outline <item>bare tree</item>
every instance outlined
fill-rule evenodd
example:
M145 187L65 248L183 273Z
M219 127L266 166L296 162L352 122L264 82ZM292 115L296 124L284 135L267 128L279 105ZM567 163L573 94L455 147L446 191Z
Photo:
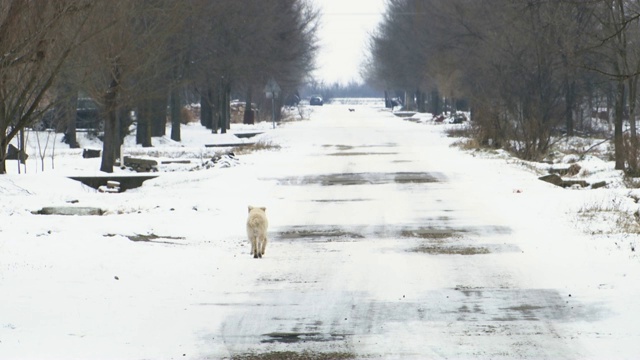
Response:
M277 0L260 2L245 0L231 2L196 0L186 1L172 0L54 0L46 2L8 0L0 2L0 174L5 172L4 162L7 146L13 137L55 105L64 118L61 122L71 146L75 146L75 106L78 90L87 93L101 107L104 126L102 161L100 171L111 172L124 134L128 125L127 115L131 109L138 108L138 140L146 146L151 146L151 135L164 135L167 101L171 98L172 138L179 141L180 89L197 88L208 107L202 107L203 121L215 114L216 122L210 121L214 131L229 128L229 101L233 89L246 88L250 99L253 89L261 88L269 77L277 78L285 91L293 91L312 69L318 12L307 1Z
M112 24L104 31L88 46L83 49L82 58L89 72L89 80L85 85L87 90L103 109L104 119L104 130L102 160L100 170L106 172L112 172L122 139L122 124L126 121L125 117L129 109L143 100L152 99L159 89L154 85L159 84L159 79L164 79L170 67L166 62L166 42L169 35L175 30L177 22L171 20L172 11L178 8L181 2L172 0L142 1L114 0L105 0L98 3L100 7L100 15L93 20L93 25L102 28ZM144 126L147 117L137 126Z
M629 173L636 175L640 174L638 138L636 127L636 108L638 92L638 78L640 74L640 51L637 47L637 43L640 38L640 4L636 1L612 0L591 3L594 9L593 15L597 22L596 32L591 33L593 44L589 50L604 61L586 65L589 69L607 77L616 83L614 127L615 167L620 170L626 169ZM626 148L623 134L625 106L629 108L629 141Z
M216 2L202 1L199 5L200 10L195 22L200 31L194 34L197 39L193 43L198 45L193 51L192 71L195 83L201 97L202 120L204 125L211 127L213 132L221 131L225 132L229 125L229 105L230 95L234 91L244 90L246 102L251 103L255 91L263 88L269 78L274 78L280 85L284 92L291 92L302 83L314 65L313 59L316 49L315 32L317 27L318 11L306 1L283 0L265 1L260 2L244 0L231 2ZM250 104L245 108L250 109Z
M367 67L367 78L386 88L412 89L418 83L432 90L437 90L450 100L460 96L470 100L477 133L482 143L506 147L527 159L541 158L548 151L554 132L565 131L570 135L574 128L574 113L579 106L580 94L587 92L587 83L591 81L584 70L587 62L599 66L607 63L590 51L592 28L600 32L605 26L594 26L594 18L603 8L620 13L621 3L628 14L634 7L635 1L611 0L607 2L562 0L556 1L530 0L390 0L384 21L371 39L371 57ZM635 16L627 15L624 21L609 21L618 24L618 31L605 31L609 36L602 43L624 35L628 36L630 20L637 20ZM432 98L432 104L439 104L439 95ZM624 72L626 82L633 70ZM424 16L419 22L411 20Z
M50 91L63 66L74 50L87 39L86 22L94 7L90 1L78 0L57 0L44 2L34 1L8 0L0 2L0 158L0 174L6 173L5 161L7 145L22 130L41 117L53 104Z

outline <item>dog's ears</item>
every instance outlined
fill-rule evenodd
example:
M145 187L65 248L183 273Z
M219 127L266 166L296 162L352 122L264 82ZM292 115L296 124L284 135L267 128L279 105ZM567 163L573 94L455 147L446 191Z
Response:
M248 212L250 212L254 209L256 208L252 206L248 206ZM261 209L262 211L266 211L266 207L260 207L257 209Z
M255 207L251 206L248 206L248 212L252 212L250 211Z
M266 207L260 207L261 210L266 212Z

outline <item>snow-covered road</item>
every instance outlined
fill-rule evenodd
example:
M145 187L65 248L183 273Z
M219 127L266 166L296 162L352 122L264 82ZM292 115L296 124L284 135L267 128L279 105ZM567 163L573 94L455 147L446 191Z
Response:
M34 185L11 193L0 217L0 359L257 359L304 353L307 358L460 359L634 359L640 354L640 312L635 305L640 291L638 262L616 253L601 253L572 222L575 207L588 192L562 190L537 180L530 172L498 159L476 158L453 147L438 126L406 122L376 107L332 105L314 108L311 120L286 124L262 138L283 147L279 150L254 153L241 157L242 165L224 170L164 174L137 189L118 194L100 194L81 190L80 185L60 179L66 190L52 194ZM263 259L252 259L244 232L247 205L266 205L270 223L270 241ZM107 216L91 217L34 216L25 210L70 200L107 209ZM134 234L152 234L160 237L149 241L129 241Z

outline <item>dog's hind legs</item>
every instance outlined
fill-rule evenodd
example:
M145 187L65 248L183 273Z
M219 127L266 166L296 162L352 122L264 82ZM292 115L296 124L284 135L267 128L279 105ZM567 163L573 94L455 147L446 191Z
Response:
M267 242L267 238L265 237L261 243L261 247L260 251L261 255L264 255L265 253Z
M252 238L251 240L250 238L251 247L250 254L253 255L254 258L258 258L259 248L257 238Z

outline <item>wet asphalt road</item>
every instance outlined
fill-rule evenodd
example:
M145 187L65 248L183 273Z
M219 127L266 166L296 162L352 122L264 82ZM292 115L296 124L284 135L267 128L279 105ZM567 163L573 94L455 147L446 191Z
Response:
M577 324L590 324L601 318L605 310L594 302L577 299L561 279L548 276L573 267L571 263L554 264L555 258L541 260L544 244L534 247L527 242L530 238L550 236L548 230L529 221L511 225L503 213L518 209L493 209L491 202L492 192L511 193L499 183L494 187L473 186L475 169L460 168L455 160L465 155L448 147L449 141L419 125L392 118L382 119L378 109L358 108L356 112L348 112L346 107L326 106L313 114L325 120L283 127L280 135L284 150L299 153L300 161L293 165L268 156L273 173L262 173L260 181L271 184L270 243L265 258L254 264L247 254L246 285L228 293L225 301L210 304L227 314L218 333L209 334L217 343L211 358L224 357L270 359L288 354L291 358L381 358L448 359L469 358L502 359L524 358L575 359L587 356L582 342L598 336L590 325L576 331ZM295 137L301 131L317 133L312 143Z

